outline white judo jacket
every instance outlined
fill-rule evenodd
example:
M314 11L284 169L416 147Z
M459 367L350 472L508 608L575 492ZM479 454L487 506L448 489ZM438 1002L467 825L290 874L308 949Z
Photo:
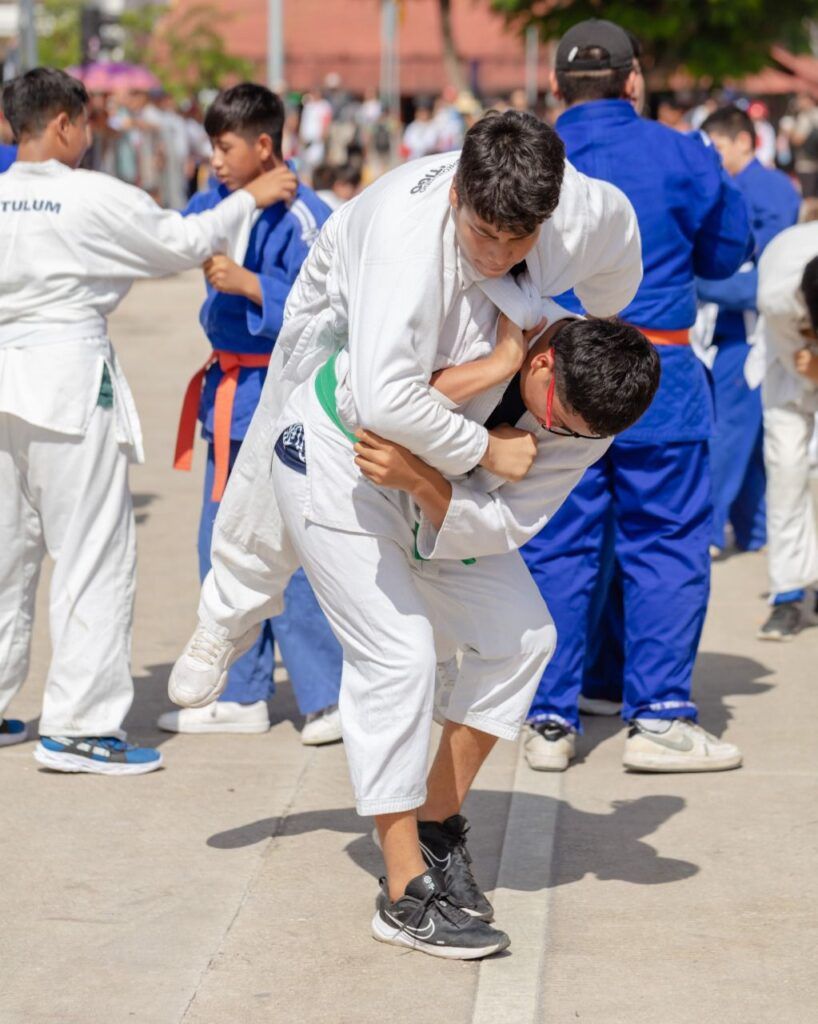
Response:
M256 212L251 194L241 189L211 211L185 219L176 211L163 210L141 190L100 173L69 168L54 160L39 163L17 162L0 177L0 413L14 414L35 426L83 437L98 399L103 366L107 363L113 380L118 442L129 445L134 461L143 461L141 433L134 403L107 336L107 317L117 306L136 279L166 275L197 267L215 252L231 252L241 259Z
M640 239L635 214L626 196L610 184L586 177L567 164L559 205L526 261L528 272L519 279L479 280L457 245L448 194L459 156L455 153L414 161L384 176L329 218L303 266L290 296L260 403L230 479L215 525L213 556L216 589L224 572L261 579L281 571L288 552L269 470L277 427L294 391L338 350L336 404L346 428L364 427L403 445L453 480L471 471L483 457L489 439L483 422L503 393L502 387L462 410L450 408L428 383L434 370L480 358L494 347L499 309L524 328L555 312L545 299L573 287L590 314L613 316L632 300L642 276ZM486 476L457 486L449 517L438 537L424 523L418 538L420 554L437 558L463 558L513 549L534 532L541 516L559 505L587 465L603 453L608 444L554 437L548 470L535 473L539 485L551 473L556 487L553 502L529 488L511 518L488 494L503 482ZM322 437L307 435L310 519L339 529L390 535L404 542L411 529L399 498L347 473L352 456L348 440L318 413L308 416ZM200 611L206 620L220 622L206 584ZM371 490L379 492L380 502L367 500ZM492 533L477 545L477 532Z
M813 221L794 226L782 232L769 243L759 262L758 308L761 317L759 327L766 344L767 366L763 387L763 397L765 408L779 408L791 404L806 413L818 412L818 387L796 371L794 362L795 352L809 345L800 332L811 327L800 285L805 267L818 253L818 222Z

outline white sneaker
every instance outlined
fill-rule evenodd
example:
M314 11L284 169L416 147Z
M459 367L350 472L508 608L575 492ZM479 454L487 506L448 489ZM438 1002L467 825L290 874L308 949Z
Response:
M337 742L342 739L342 734L340 714L337 705L332 705L322 710L307 715L305 724L301 732L301 744L309 746L323 745Z
M580 694L578 701L578 709L582 713L594 716L617 716L621 711L622 707L622 703L600 698L591 698Z
M690 720L681 718L665 722L657 719L637 719L632 722L625 745L623 764L627 769L650 772L700 772L726 770L739 767L742 763L742 753L735 745L721 741Z
M168 696L173 703L186 708L200 708L215 700L226 687L228 668L254 644L258 634L259 627L250 630L237 640L221 636L200 623L171 671L168 686Z
M526 725L524 736L524 749L526 760L532 769L538 771L565 771L575 754L576 737L574 732L559 723L552 721L546 721L533 725Z
M263 733L269 731L270 725L266 701L245 704L229 701L216 701L203 708L187 708L165 712L158 717L157 726L164 731L180 733Z

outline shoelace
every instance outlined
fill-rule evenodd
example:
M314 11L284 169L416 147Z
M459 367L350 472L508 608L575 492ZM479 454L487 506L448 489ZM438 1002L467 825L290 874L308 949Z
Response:
M126 742L114 737L89 737L88 739L96 745L109 749L115 752L120 752L125 751L130 747Z
M466 839L470 826L467 824L462 830L455 832L452 830L447 830L448 835L452 838L452 853L460 856L468 867L473 861L466 845ZM470 894L476 897L482 894L470 870L466 874L466 883Z
M220 646L217 640L214 640L212 634L200 627L194 634L190 644L189 653L192 656L210 665L214 664L218 657Z
M432 890L420 904L411 918L402 925L399 932L403 932L409 927L414 927L422 921L431 904L435 904L438 911L449 923L457 926L464 923L464 919L468 917L463 910L453 904L446 890Z

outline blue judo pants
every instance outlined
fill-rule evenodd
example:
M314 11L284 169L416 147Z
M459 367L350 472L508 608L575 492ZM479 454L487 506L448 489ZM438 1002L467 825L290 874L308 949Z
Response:
M759 550L766 542L766 506L765 501L766 479L763 454L763 431L761 389L750 390L744 376L744 366L749 350L747 343L739 338L718 340L718 350L712 373L715 410L715 425L710 444L710 458L714 505L712 543L719 548L725 548L725 528L728 522L732 524L737 546L743 550Z
M229 672L227 685L219 700L246 703L267 700L275 691L273 680L274 662L274 640L278 642L282 657L290 678L300 712L306 715L337 703L341 681L342 652L303 572L300 568L290 581L285 594L285 611L280 615L264 622L258 639L253 647L234 663ZM214 471L214 448L210 443L205 474L203 503L198 540L200 576L203 581L211 566L210 553L213 527L219 504L211 499ZM231 441L230 469L238 454L241 442Z
M691 699L692 673L709 598L711 518L711 493L707 442L653 444L616 440L603 458L590 467L549 524L521 552L549 607L557 629L557 647L541 681L529 713L529 722L554 720L579 730L578 699L581 691L602 697L623 693L622 717L697 718L697 710Z

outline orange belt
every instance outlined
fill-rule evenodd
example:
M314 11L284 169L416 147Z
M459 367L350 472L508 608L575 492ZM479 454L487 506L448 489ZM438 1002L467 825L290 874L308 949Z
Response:
M636 328L650 341L657 345L668 345L681 346L690 344L690 334L689 329L674 330L648 329L641 327Z
M229 472L232 414L240 368L263 368L269 365L271 354L245 354L216 349L201 369L194 374L189 383L185 394L179 424L174 461L174 469L189 471L192 465L194 439L204 377L208 369L218 361L223 375L217 386L215 400L213 437L215 470L211 497L213 501L220 501L223 495Z

